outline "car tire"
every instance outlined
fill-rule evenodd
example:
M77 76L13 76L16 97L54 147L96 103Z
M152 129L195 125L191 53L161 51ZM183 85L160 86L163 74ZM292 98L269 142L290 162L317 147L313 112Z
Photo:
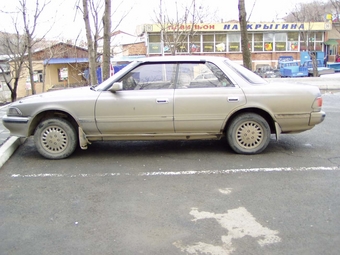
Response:
M237 153L242 154L257 154L262 152L268 145L270 141L270 137L271 133L269 124L264 118L257 114L251 113L244 113L235 117L231 122L228 127L226 131L227 140L232 150Z
M75 129L70 122L64 119L60 118L51 118L42 121L37 127L34 134L34 141L37 149L40 154L44 157L50 159L61 159L69 157L75 150L78 142L77 137L77 133Z

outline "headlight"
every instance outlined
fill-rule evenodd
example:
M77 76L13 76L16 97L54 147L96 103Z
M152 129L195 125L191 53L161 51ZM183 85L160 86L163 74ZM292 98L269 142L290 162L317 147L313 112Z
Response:
M14 107L10 107L7 111L7 116L12 116L16 117L18 116L22 116L22 113L18 108Z

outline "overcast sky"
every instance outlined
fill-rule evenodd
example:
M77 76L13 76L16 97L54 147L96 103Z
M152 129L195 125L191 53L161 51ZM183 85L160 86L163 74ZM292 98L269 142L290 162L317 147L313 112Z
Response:
M81 11L75 7L78 5L82 8L82 0L53 0L47 6L39 20L39 25L36 32L41 36L52 26L52 30L46 35L50 38L59 39L74 39L81 33L84 40L84 24ZM127 16L122 22L118 29L133 34L137 25L148 23L154 23L155 17L155 11L159 10L160 0L112 0L112 11L114 12L112 24L114 27L123 14L128 12ZM265 22L278 21L288 13L299 3L307 3L313 0L245 0L248 16L253 6L255 7L252 12L250 21L261 21ZM217 11L216 16L224 21L233 20L238 20L238 0L212 0L206 1L196 0L203 10L209 10L210 12ZM0 31L13 32L13 22L9 18L15 14L8 14L0 13L1 17L0 27ZM18 0L11 0L9 1L1 1L0 8L3 12L13 12L18 4ZM175 0L162 0L163 4L163 8L170 12L173 8ZM180 5L189 0L176 0ZM30 4L34 4L36 0L26 0ZM39 2L43 3L43 0Z

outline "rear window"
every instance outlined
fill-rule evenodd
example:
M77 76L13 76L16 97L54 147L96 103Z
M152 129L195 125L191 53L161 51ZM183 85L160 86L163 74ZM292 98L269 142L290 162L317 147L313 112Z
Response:
M252 84L260 84L267 83L265 80L253 72L243 66L231 61L224 61L225 64L234 71L240 76L247 81Z

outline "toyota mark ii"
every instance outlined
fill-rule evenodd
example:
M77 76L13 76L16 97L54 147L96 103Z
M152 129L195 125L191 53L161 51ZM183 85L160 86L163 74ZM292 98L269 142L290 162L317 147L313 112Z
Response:
M316 86L276 83L269 83L254 73L227 58L200 56L168 56L144 58L136 60L99 85L49 92L26 97L12 103L3 119L3 123L13 136L24 137L34 136L34 141L38 152L43 156L50 159L61 159L70 156L78 146L85 150L92 142L111 140L182 140L205 139L225 139L233 151L240 154L257 154L265 150L270 141L271 135L275 135L277 140L280 134L297 133L311 129L324 120L325 114L322 110L322 98L319 90Z

